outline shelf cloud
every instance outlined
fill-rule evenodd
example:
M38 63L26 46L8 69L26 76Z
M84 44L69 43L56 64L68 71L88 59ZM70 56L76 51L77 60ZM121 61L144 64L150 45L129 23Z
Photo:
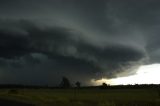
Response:
M62 76L66 76L74 81L78 80L84 82L84 84L89 84L91 79L99 79L103 77L108 78L113 78L121 76L128 76L134 74L137 67L146 64L159 63L160 51L158 44L160 39L159 34L160 16L159 12L160 10L159 6L160 2L156 0L137 1L125 0L120 1L108 0L33 0L35 1L18 0L13 1L9 0L2 1L0 3L0 77L0 83L10 83L33 84L58 84Z

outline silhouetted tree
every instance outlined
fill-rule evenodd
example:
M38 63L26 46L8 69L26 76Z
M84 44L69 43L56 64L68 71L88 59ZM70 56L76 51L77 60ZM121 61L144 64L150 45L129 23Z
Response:
M78 87L76 88L80 88L81 87L81 83L78 81L74 84Z
M99 87L102 89L104 89L108 87L109 86L105 83L101 83L103 84Z
M63 77L61 83L60 82L60 87L65 88L70 88L71 86L69 79L67 77Z
M102 86L107 87L108 85L106 83L102 83Z

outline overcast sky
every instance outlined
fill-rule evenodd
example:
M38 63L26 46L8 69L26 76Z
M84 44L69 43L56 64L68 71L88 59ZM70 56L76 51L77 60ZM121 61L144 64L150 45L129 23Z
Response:
M76 81L80 81L84 84L90 84L91 79L114 78L125 76L134 75L138 66L156 63L160 63L160 48L159 44L160 40L160 0L0 0L0 83L29 84L56 85L60 83L62 76L68 77L73 83Z

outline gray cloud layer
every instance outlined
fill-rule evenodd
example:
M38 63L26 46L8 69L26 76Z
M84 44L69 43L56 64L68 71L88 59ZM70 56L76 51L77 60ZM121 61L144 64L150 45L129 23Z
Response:
M80 80L86 83L89 83L90 79L97 79L103 77L111 78L114 77L118 77L123 71L124 75L128 75L133 74L135 68L143 64L149 64L159 62L159 52L160 52L158 44L159 40L159 9L159 1L154 0L150 1L136 1L122 0L124 1L104 0L101 1L97 0L59 0L33 1L19 0L11 1L1 1L0 6L0 47L0 70L1 75L0 80L1 83L15 83L52 84L56 84L62 76L67 76L74 80Z

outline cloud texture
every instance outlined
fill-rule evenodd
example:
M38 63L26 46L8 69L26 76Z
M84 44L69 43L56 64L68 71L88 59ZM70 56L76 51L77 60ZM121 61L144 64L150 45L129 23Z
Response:
M85 84L89 84L91 79L98 79L103 77L110 78L130 75L134 73L136 68L141 65L146 64L158 63L160 55L159 54L160 50L158 44L159 40L159 13L160 9L158 5L160 1L154 0L138 1L124 0L120 1L108 0L58 0L60 1L52 0L38 0L31 1L19 0L11 1L7 0L5 1L1 1L0 6L0 52L0 83L14 83L37 84L57 84L62 76L68 76L71 80L75 81L79 80L84 82Z

